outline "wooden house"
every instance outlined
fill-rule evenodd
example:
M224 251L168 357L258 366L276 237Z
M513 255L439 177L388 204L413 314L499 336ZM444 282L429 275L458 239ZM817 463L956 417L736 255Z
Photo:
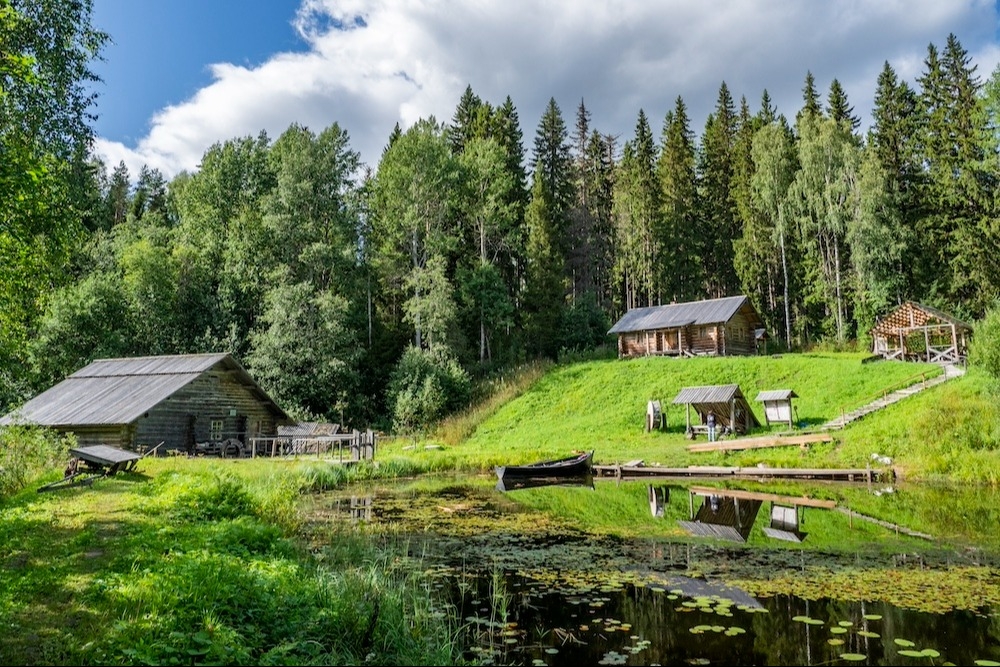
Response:
M675 398L673 404L686 406L686 430L690 434L707 432L707 417L710 412L715 414L717 426L721 429L727 429L736 433L745 433L760 424L737 384L732 385L684 387ZM693 407L698 417L698 423L692 423L691 414Z
M658 355L686 356L705 355L754 355L762 335L763 321L746 296L729 297L695 302L631 309L609 330L609 334L617 334L619 357L628 357Z
M24 406L0 419L0 426L15 423L35 424L74 433L80 445L108 445L136 450L146 450L162 443L158 451L175 450L193 452L196 443L219 443L233 439L244 445L249 437L275 435L278 425L292 423L288 416L254 381L238 362L228 354L218 353L97 360L77 371L58 384L27 402Z
M873 353L888 359L937 363L957 363L963 361L967 352L967 344L972 330L972 326L938 309L913 302L907 301L877 322L870 332L873 340Z

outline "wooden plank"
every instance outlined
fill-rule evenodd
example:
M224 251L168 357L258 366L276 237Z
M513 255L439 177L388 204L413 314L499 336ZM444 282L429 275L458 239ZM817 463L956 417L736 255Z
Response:
M833 441L833 436L828 433L817 433L792 436L769 436L699 444L687 445L687 450L691 452L722 451L735 451L751 449L790 446L799 446L816 443Z
M740 499L768 501L780 504L830 509L832 509L838 505L835 501L793 496L788 496L766 493L761 493L738 490L720 489L707 487L693 486L688 489L690 493L701 496L709 496L713 495L729 497Z

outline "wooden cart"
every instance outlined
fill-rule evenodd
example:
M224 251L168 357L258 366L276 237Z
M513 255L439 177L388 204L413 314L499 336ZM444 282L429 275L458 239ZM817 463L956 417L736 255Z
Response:
M88 486L98 479L112 476L120 472L126 472L134 470L138 461L142 458L140 454L105 445L97 445L69 449L73 457L66 469L64 478L39 488L38 492L46 491L75 486Z

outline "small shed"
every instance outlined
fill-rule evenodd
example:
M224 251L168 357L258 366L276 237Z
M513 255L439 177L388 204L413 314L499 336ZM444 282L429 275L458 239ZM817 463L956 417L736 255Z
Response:
M911 301L907 301L877 322L870 332L873 340L873 353L889 359L935 363L959 363L966 357L968 339L973 329L970 325L938 309Z
M787 389L761 391L756 398L756 401L763 402L765 410L765 418L767 425L774 423L787 423L789 427L794 427L794 421L792 403L792 399L798 397L793 390Z
M707 432L707 417L709 413L714 413L718 425L737 433L745 433L754 427L759 427L760 423L752 411L738 384L727 385L684 387L675 398L673 404L686 405L686 425L688 433ZM692 424L691 413L692 407L698 416L698 424Z

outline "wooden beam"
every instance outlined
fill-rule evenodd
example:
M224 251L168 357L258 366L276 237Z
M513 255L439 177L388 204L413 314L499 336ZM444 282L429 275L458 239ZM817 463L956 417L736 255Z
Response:
M687 450L691 452L724 451L734 451L763 448L790 446L801 446L814 443L831 442L834 437L828 433L817 433L792 436L769 436L741 439L711 443L697 444L687 446Z
M766 493L761 493L739 490L723 489L707 487L693 486L688 489L691 494L701 496L709 496L713 495L738 499L767 501L786 505L831 509L837 506L836 501L794 496L788 496Z

